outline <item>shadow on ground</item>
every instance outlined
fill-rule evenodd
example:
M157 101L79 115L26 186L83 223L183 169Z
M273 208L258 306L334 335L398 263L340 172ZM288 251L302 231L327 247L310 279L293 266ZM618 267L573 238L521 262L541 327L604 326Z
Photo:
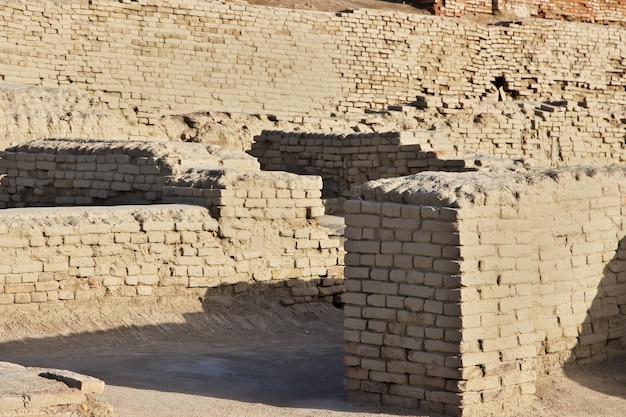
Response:
M114 387L124 387L148 392L177 393L206 398L198 400L207 403L212 398L263 404L276 407L309 408L340 411L349 409L367 413L368 407L356 407L348 403L343 388L342 311L329 304L316 303L281 307L275 299L264 299L268 294L250 292L235 297L211 294L204 297L204 311L181 313L179 322L160 322L166 315L144 308L140 326L125 325L105 330L63 334L53 337L31 338L0 343L0 360L31 366L67 369L100 378L106 382L108 392ZM72 322L85 314L64 312L58 321L70 321L70 327L81 327L80 323ZM176 406L167 401L161 415L176 415ZM114 399L108 399L114 407L124 409L124 404L116 404ZM142 308L130 312L131 317L141 314ZM144 324L151 320L159 320L159 324ZM97 324L99 319L87 318ZM94 324L84 323L89 328Z

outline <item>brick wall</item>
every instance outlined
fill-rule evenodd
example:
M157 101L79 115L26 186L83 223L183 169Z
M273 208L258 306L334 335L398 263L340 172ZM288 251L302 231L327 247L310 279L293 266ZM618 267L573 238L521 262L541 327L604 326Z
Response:
M618 24L622 25L626 24L626 6L620 0L606 0L602 1L586 0L501 0L494 1L490 0L449 0L443 1L439 0L435 8L438 14L449 16L461 16L468 13L485 13L490 14L503 11L511 11L521 17L534 17L572 21Z
M427 408L455 415L472 416L497 415L527 406L533 399L537 374L571 363L599 360L626 349L626 275L622 272L624 237L624 168L598 169L574 168L529 172L424 173L398 179L373 181L355 189L354 199L346 203L346 321L346 386L360 397L382 403Z
M182 181L199 181L208 179L200 174L194 179L193 174L203 170L245 169L259 171L259 163L246 154L209 145L170 142L67 139L46 139L32 141L8 148L0 153L1 174L5 174L0 183L4 207L34 206L141 204L162 201L164 186L180 186Z
M40 140L10 148L2 153L0 161L1 173L0 198L7 209L1 212L7 225L20 219L22 226L14 230L7 226L5 250L14 254L17 264L26 263L25 276L20 275L21 266L7 266L0 279L4 303L46 302L34 283L40 281L67 282L74 293L69 299L81 298L77 291L88 290L83 297L96 300L105 296L161 296L168 292L236 284L267 284L289 282L291 302L317 300L331 301L334 295L342 292L340 276L343 262L340 239L319 226L319 217L324 214L321 198L321 178L276 172L261 172L253 158L242 153L199 144L117 141ZM49 211L22 211L10 207L151 204L190 204L183 209L126 209L123 214L130 224L119 229L115 215L108 217L105 209L78 214L71 208L54 218ZM132 277L127 284L125 274L139 276L140 272L107 272L118 254L123 262L151 271L150 283L143 283ZM47 271L49 259L57 260L59 271ZM74 245L84 259L75 260L68 246ZM90 290L87 277L96 279L97 285ZM35 239L19 237L31 231ZM139 289L138 284L156 287ZM184 224L187 229L177 223L179 216ZM46 272L60 272L54 277ZM131 243L132 250L124 247ZM149 220L156 216L161 220Z
M466 161L454 158L456 153L446 137L439 132L429 131L405 131L401 132L337 134L286 132L278 131L265 131L260 135L256 136L250 154L257 158L263 170L274 171L285 171L301 174L322 176L324 182L323 193L325 198L349 197L351 188L373 179L397 177L427 170L435 171L440 170L457 171L466 170Z
M441 109L462 106L463 100L490 99L497 91L497 79L504 79L521 98L534 100L596 98L620 104L625 103L623 59L626 33L623 28L552 21L531 21L505 26L490 26L438 17L369 10L335 13L280 9L229 3L173 0L118 3L105 0L68 2L57 0L38 2L17 0L0 10L0 28L5 36L0 44L0 81L52 87L69 86L95 94L112 109L123 111L127 117L142 124L156 124L163 113L180 113L210 109L254 113L322 114L385 107L390 104L413 102L418 95L442 97Z
M475 170L487 164L512 164L516 160L544 167L587 165L604 166L623 162L626 158L624 143L624 130L626 115L623 109L592 102L520 102L506 102L474 104L464 109L449 110L445 117L446 124L434 130L370 133L309 133L278 131L264 131L255 137L250 154L256 157L264 170L275 171L279 170L302 174L322 176L324 183L324 198L348 197L352 187L374 179L396 177L426 171L445 171L454 172ZM435 119L427 106L423 114L415 109L415 116L423 118L422 126L426 129Z
M4 210L0 213L2 233L0 251L4 260L1 277L0 305L52 303L67 300L85 301L111 297L163 296L173 295L187 288L218 286L230 274L219 274L219 270L231 268L217 236L218 224L202 207L180 206L153 206L145 209L124 207L108 208Z
M450 276L451 268L458 268L458 235L455 224L456 214L454 210L398 203L381 200L351 200L346 203L346 257L345 310L346 389L361 393L360 398L409 408L426 407L442 412L453 413L459 401L451 385L461 379L459 355L460 320L458 283Z
M504 9L515 11L521 14L552 19L559 19L589 22L603 23L624 25L626 22L626 5L621 0L605 0L601 1L585 0L551 0L547 2L536 0L509 0L504 3Z
M435 9L437 15L441 15L455 17L459 17L469 13L483 13L490 14L494 12L494 9L492 0L437 0L437 5Z

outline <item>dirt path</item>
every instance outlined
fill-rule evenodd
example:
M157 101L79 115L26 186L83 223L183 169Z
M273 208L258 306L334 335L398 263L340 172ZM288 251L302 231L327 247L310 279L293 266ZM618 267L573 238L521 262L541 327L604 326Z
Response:
M434 417L439 415L397 409L360 406L347 402L342 386L342 312L329 305L321 304L298 305L286 308L260 297L245 296L237 302L224 296L206 300L204 310L201 305L131 306L87 314L80 311L51 313L48 331L58 336L23 339L17 337L0 344L0 359L25 365L69 369L103 379L108 385L98 399L111 407L116 417L175 416L179 417L314 416L364 417L373 415ZM569 371L567 376L559 374L542 379L539 384L539 398L533 410L512 416L626 416L626 357L603 364ZM34 334L45 331L34 323L25 327ZM82 328L82 332L61 332L61 326Z

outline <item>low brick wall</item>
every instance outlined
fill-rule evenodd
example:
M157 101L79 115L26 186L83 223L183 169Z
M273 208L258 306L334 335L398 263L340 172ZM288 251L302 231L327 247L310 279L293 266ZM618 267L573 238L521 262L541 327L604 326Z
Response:
M45 139L32 141L8 148L0 153L0 174L4 174L0 182L0 202L4 208L27 206L50 206L144 204L162 201L165 188L179 185L182 176L192 177L196 171L235 169L260 170L256 160L240 152L227 150L216 146L188 143L145 141L89 140L79 139ZM197 179L206 178L201 173Z
M624 109L590 101L582 103L568 101L539 103L535 102L510 101L487 104L475 103L468 108L456 110L445 117L438 114L439 130L427 130L427 126L433 123L432 110L427 104L423 114L412 108L416 115L425 119L419 125L425 129L369 133L305 133L294 131L264 131L255 137L249 154L257 158L263 170L291 172L301 174L322 176L324 182L323 193L325 198L349 197L352 187L374 179L391 178L427 171L465 172L475 170L487 164L525 162L538 167L552 167L582 165L611 165L626 161L626 149L623 145L626 117Z
M277 172L261 172L256 161L245 154L197 144L148 142L43 140L32 142L6 150L0 156L0 199L6 207L98 205L102 206L143 204L122 213L83 208L85 214L75 214L75 208L38 211L13 209L0 211L0 216L7 216L4 244L18 264L6 268L0 291L4 303L44 302L45 292L66 290L60 283L68 279L69 292L58 293L64 299L96 299L107 296L158 296L188 288L207 288L235 284L289 282L291 302L318 300L330 301L341 292L343 256L340 239L318 224L323 213L320 178ZM153 204L172 204L185 203L186 207L154 209ZM92 277L96 280L92 289L88 283ZM119 256L124 261L118 265L114 259ZM39 280L51 283L35 285Z
M367 400L410 407L424 407L453 415L472 416L497 415L526 406L534 399L536 375L571 362L595 361L626 349L626 285L624 241L626 230L623 221L626 169L614 167L602 169L580 168L521 172L425 173L398 179L373 181L355 189L354 198L346 203L346 318L345 323L347 388Z
M265 131L256 137L249 153L257 158L263 170L274 171L285 171L301 174L322 176L324 183L324 197L348 197L352 187L373 179L397 177L428 170L462 171L469 169L465 161L455 157L456 152L442 132L430 131L415 131L343 134L286 132L280 131Z
M0 255L5 261L0 269L0 305L42 305L47 308L56 304L74 302L97 302L105 299L143 297L203 296L207 289L236 284L243 285L236 290L243 291L247 284L283 284L288 290L283 293L301 301L317 299L331 301L333 295L341 291L340 282L329 277L323 278L302 272L305 261L322 265L331 258L332 249L318 250L324 231L316 230L317 240L311 240L311 231L299 230L296 237L293 230L282 230L275 233L290 234L292 257L289 264L275 254L273 258L264 259L268 251L244 249L233 250L220 235L220 225L210 214L206 208L186 205L153 205L147 207L131 206L99 207L9 209L0 211ZM287 251L286 239L276 238L271 244ZM283 274L281 266L289 267L290 274ZM308 244L309 251L301 249Z
M107 297L166 296L186 288L218 286L235 274L233 262L224 251L217 236L218 222L209 215L206 208L177 205L156 205L151 207L67 208L8 209L0 211L0 254L5 261L2 266L0 304L48 303L66 300L85 301Z

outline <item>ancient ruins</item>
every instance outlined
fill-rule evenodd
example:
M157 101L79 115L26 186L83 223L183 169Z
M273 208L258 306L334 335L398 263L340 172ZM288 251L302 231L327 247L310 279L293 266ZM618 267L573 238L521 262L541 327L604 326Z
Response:
M624 353L626 342L626 168L626 7L619 1L416 1L435 15L363 9L331 12L273 8L235 2L188 0L12 0L0 10L0 222L0 314L9 316L25 309L42 319L53 309L175 297L201 298L209 289L229 287L235 294L257 285L275 288L284 306L318 300L344 306L346 387L354 399L463 416L484 416L525 409L535 397L537 377L569 364L595 361ZM325 213L345 216L344 235L320 224ZM485 23L466 17L478 13L516 18ZM11 406L0 402L0 414Z

